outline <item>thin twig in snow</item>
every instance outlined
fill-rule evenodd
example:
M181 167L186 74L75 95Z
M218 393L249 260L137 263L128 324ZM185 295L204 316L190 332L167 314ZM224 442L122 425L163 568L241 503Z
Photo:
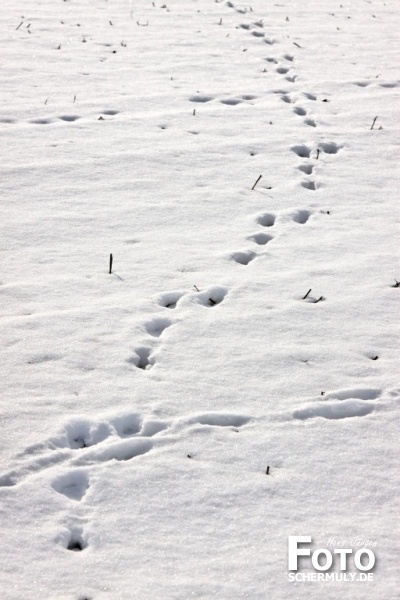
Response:
M254 190L256 186L262 177L262 175L260 175L256 181L251 189Z

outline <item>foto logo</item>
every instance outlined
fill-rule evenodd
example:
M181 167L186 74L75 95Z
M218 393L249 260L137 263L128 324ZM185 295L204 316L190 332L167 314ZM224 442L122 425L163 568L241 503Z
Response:
M307 556L309 564L315 569L316 573L291 573L288 580L295 581L306 580L319 581L323 580L358 581L369 581L373 580L373 575L368 572L374 567L376 560L375 554L371 549L364 547L358 549L354 552L352 547L323 548L311 549L312 540L312 536L289 536L288 541L288 570L297 572L299 569L299 558L306 560ZM358 573L348 573L348 576L344 574L353 564ZM336 571L338 566L341 573L326 573L332 566Z

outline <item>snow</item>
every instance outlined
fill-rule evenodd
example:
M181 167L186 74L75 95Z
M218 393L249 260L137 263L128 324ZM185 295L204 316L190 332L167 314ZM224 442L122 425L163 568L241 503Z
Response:
M152 600L302 598L396 599L398 562L397 523L399 365L398 302L400 276L397 251L399 170L398 166L400 89L397 3L378 0L295 0L236 2L205 0L134 0L27 0L23 4L5 0L0 8L2 70L0 116L2 229L1 318L3 344L0 455L0 517L3 553L0 569L0 596L5 600L28 598L82 600L145 598ZM288 536L312 535L314 548L327 548L332 537L356 548L356 538L373 543L377 562L371 582L288 581Z

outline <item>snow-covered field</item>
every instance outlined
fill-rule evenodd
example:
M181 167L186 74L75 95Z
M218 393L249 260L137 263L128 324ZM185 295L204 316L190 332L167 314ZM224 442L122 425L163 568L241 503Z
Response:
M3 0L0 7L1 51L1 282L2 373L0 454L1 600L99 600L274 599L393 599L398 597L398 493L399 317L400 271L396 241L399 231L400 147L399 3L391 0L251 0L245 3L208 0L24 0ZM312 535L314 548L370 546L377 557L371 582L288 581L288 536ZM306 562L301 572L316 573ZM341 573L336 561L332 573Z

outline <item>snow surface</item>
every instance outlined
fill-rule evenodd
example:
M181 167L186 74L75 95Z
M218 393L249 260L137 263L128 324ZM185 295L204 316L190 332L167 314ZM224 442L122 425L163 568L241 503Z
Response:
M400 97L398 24L400 5L389 0L250 0L244 3L207 0L107 0L3 0L0 6L2 267L0 291L3 350L0 441L1 599L145 600L306 598L393 599L398 597L398 410L399 398L398 303L400 272L395 241L398 228ZM315 548L326 547L330 536L349 542L354 536L377 544L373 583L288 582L287 547L289 535L312 535ZM113 254L113 273L109 274L109 253Z

